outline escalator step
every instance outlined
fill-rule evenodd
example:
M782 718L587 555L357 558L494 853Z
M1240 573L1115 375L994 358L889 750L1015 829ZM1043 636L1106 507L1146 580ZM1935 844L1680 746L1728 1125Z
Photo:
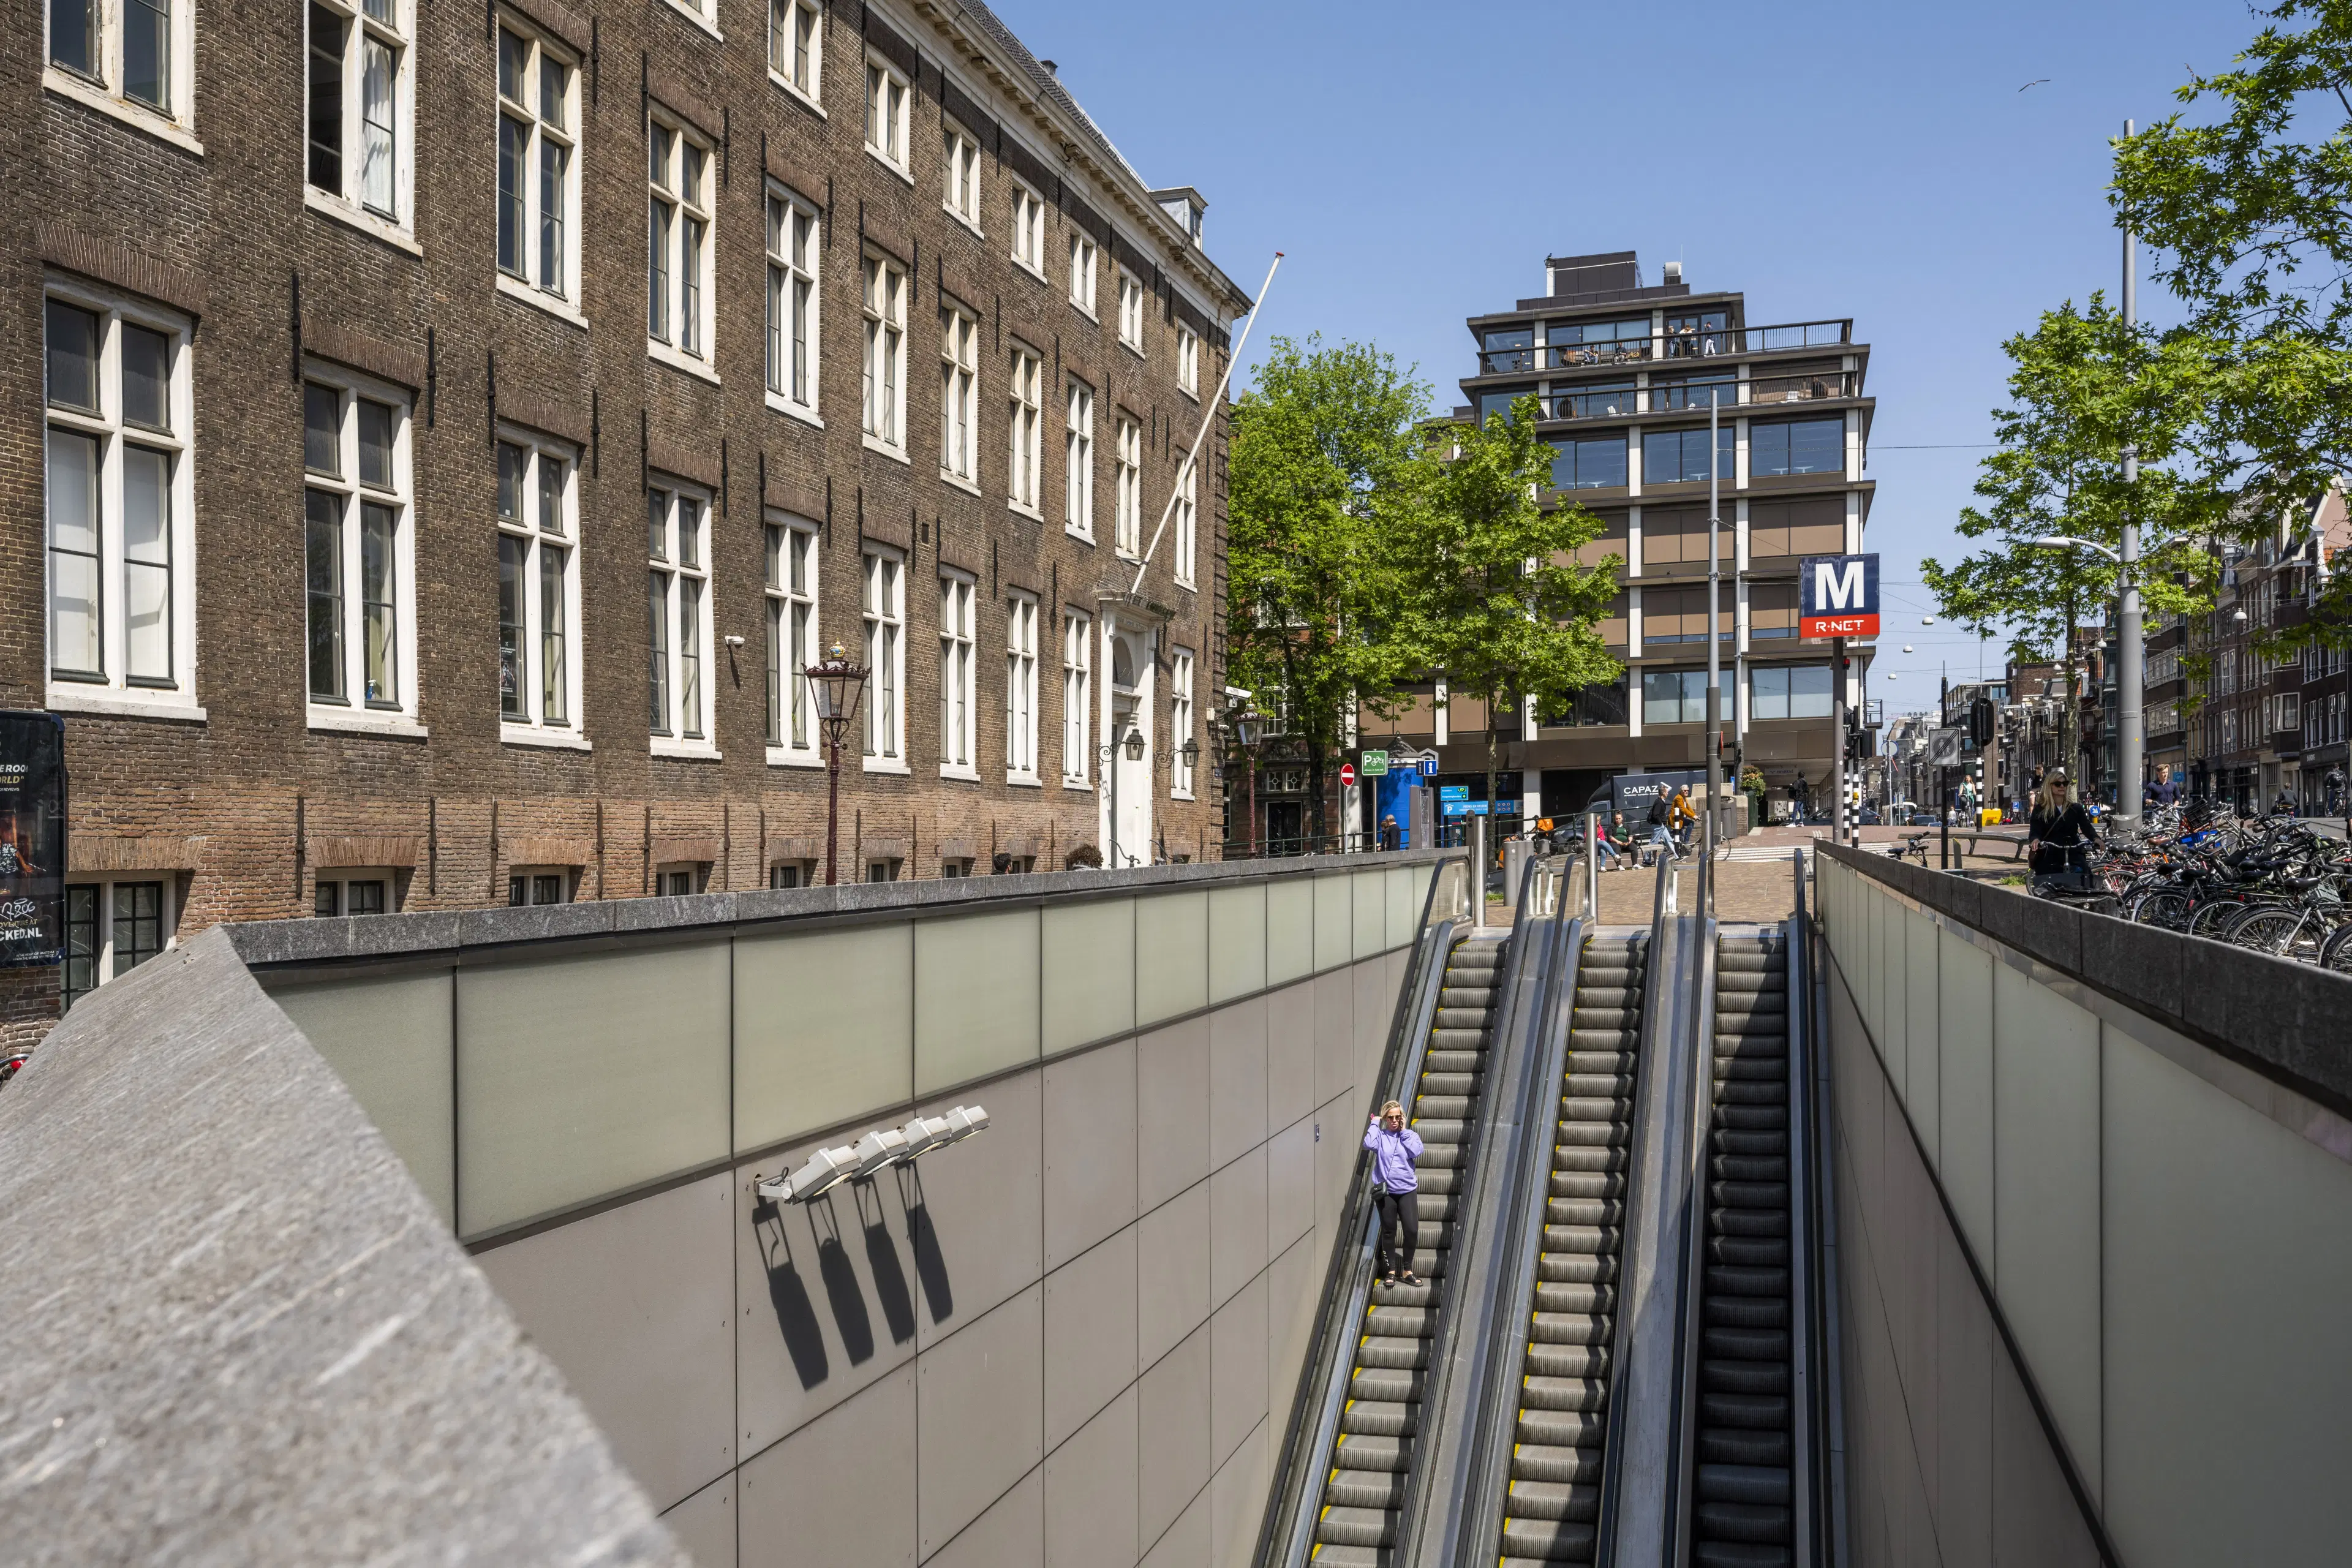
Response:
M1568 1447L1521 1442L1513 1447L1510 1473L1515 1479L1560 1484L1598 1482L1603 1473L1602 1450L1599 1446Z
M1615 1227L1622 1225L1624 1205L1619 1197L1552 1196L1547 1200L1547 1224ZM1600 1177L1601 1184L1616 1180L1622 1192L1622 1178Z
M1554 1173L1621 1173L1630 1168L1630 1152L1623 1146L1581 1146L1578 1147L1555 1147Z
M1751 1237L1740 1235L1726 1222L1751 1220L1786 1231L1787 1215L1717 1210L1712 1215L1717 1234L1706 1242L1706 1258L1710 1262L1727 1266L1750 1268L1774 1268L1785 1270L1790 1262L1789 1243L1784 1234Z
M1706 1427L1729 1427L1750 1431L1784 1434L1792 1412L1790 1398L1780 1396L1717 1394L1702 1391L1699 1401L1700 1419Z
M1727 1154L1786 1156L1788 1151L1788 1136L1785 1128L1770 1131L1735 1130L1719 1127L1710 1134L1710 1149L1715 1152Z
M1787 1363L1721 1359L1706 1359L1701 1367L1703 1391L1727 1394L1755 1395L1786 1399L1790 1390L1790 1373Z
M1360 1368L1418 1371L1428 1367L1431 1348L1430 1341L1421 1338L1395 1338L1368 1335L1358 1342L1355 1363Z
M1596 1413L1605 1409L1607 1402L1605 1384L1588 1378L1523 1375L1521 1388L1522 1411Z
M1351 1403L1343 1408L1339 1429L1345 1434L1410 1438L1417 1434L1419 1411L1415 1406L1386 1403Z
M1433 1331L1434 1310L1425 1305L1400 1303L1392 1300L1394 1292L1382 1289L1366 1314L1364 1328L1366 1335L1386 1339L1410 1339L1425 1341Z
M1531 1342L1527 1347L1525 1366L1528 1373L1561 1377L1602 1377L1606 1375L1610 1352L1604 1344L1559 1344Z
M1386 1510L1327 1506L1318 1519L1315 1534L1318 1541L1340 1545L1365 1547L1384 1547L1392 1544L1397 1515Z
M1790 1321L1790 1308L1786 1299L1751 1298L1720 1298L1710 1296L1705 1300L1703 1320L1706 1324L1745 1329L1787 1329Z
M1614 1284L1618 1273L1618 1260L1613 1252L1605 1256L1589 1252L1545 1252L1538 1259L1538 1279L1543 1283L1582 1284Z
M1507 1516L1519 1520L1591 1522L1597 1520L1601 1498L1599 1488L1595 1485L1515 1479L1508 1487Z
M1602 1441L1606 1419L1597 1413L1523 1408L1518 1413L1517 1434L1517 1442L1561 1447L1577 1447Z
M1417 1404L1423 1396L1426 1373L1415 1369L1363 1365L1360 1360L1351 1376L1349 1387L1349 1398L1361 1403Z
M1790 1285L1790 1271L1786 1268L1762 1268L1724 1265L1708 1265L1705 1270L1705 1288L1711 1293L1720 1292L1728 1296L1756 1298L1787 1298Z
M1783 1156L1751 1156L1729 1154L1710 1155L1709 1176L1717 1180L1776 1182L1786 1183L1789 1174L1787 1159Z
M1344 1434L1335 1447L1334 1465L1335 1470L1358 1470L1392 1474L1402 1472L1409 1459L1409 1445L1394 1436L1370 1434Z
M1384 1473L1352 1469L1333 1474L1327 1481L1325 1498L1327 1507L1394 1511L1402 1506L1407 1479L1399 1472Z
M1530 1339L1534 1343L1564 1345L1598 1346L1605 1344L1609 1326L1606 1319L1594 1314L1538 1310L1530 1319Z
M1528 1558L1539 1563L1590 1561L1596 1531L1591 1523L1565 1521L1530 1520L1507 1516L1504 1524L1502 1546L1506 1558Z
M1691 1562L1695 1568L1791 1568L1793 1562L1792 1552L1783 1547L1716 1541L1699 1541L1693 1544ZM1326 1561L1318 1556L1318 1563Z
M1696 1439L1696 1455L1702 1463L1749 1466L1789 1466L1792 1461L1792 1445L1789 1432L1703 1426Z
M1787 1545L1793 1538L1793 1519L1790 1508L1703 1501L1696 1508L1698 1527L1706 1536L1726 1542Z
M1790 1352L1790 1341L1788 1332L1762 1330L1710 1327L1704 1331L1703 1345L1705 1356L1759 1361L1786 1361Z
M1535 1310L1539 1312L1557 1312L1590 1314L1614 1310L1616 1298L1614 1287L1607 1284L1539 1282L1535 1287ZM1780 1322L1756 1326L1783 1326ZM1781 1312L1785 1320L1786 1307L1782 1302Z
M1696 1468L1696 1496L1702 1500L1767 1506L1789 1507L1793 1494L1790 1472L1780 1468L1726 1465L1701 1465Z

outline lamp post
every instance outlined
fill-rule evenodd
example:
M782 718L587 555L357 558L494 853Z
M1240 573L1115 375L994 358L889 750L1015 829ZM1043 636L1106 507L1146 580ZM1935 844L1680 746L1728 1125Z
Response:
M1226 719L1243 770L1245 858L1255 858L1255 774L1254 748L1259 737L1258 716L1247 708L1228 710Z
M2029 542L2043 548L2085 548L2105 557L2118 568L2117 699L2119 708L2116 811L2119 821L2136 824L2140 817L2144 767L2144 738L2139 689L2141 662L2139 646L2141 615L2137 567L2141 558L2172 542L2169 538L2139 547L2135 525L2126 534L2123 552L2090 539L2063 535L2043 536Z
M803 673L816 697L819 717L827 736L829 781L825 884L832 887L837 882L837 823L839 757L844 731L856 719L869 671L850 660L837 642L830 648L827 659L806 668Z
M1098 755L1106 762L1108 777L1109 829L1108 839L1111 864L1116 867L1121 855L1118 844L1118 755L1122 749L1130 762L1140 762L1144 754L1146 742L1138 729L1130 727L1124 740L1107 742L1097 748Z

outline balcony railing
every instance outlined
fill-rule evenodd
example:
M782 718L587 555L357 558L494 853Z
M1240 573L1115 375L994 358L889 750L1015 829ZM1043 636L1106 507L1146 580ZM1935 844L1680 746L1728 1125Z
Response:
M1703 358L1732 353L1769 353L1843 344L1852 342L1852 319L1669 334L1664 343L1664 358Z
M1647 337L1550 345L1542 351L1546 369L1575 369L1643 363L1653 359L1654 339Z
M1848 372L1832 371L1778 377L1750 379L1748 402L1753 405L1773 404L1850 397L1856 395L1854 374Z
M1555 392L1550 398L1547 417L1556 420L1573 420L1632 416L1641 411L1641 393L1631 384Z
M1528 344L1485 349L1479 353L1479 374L1517 374L1639 364L1657 359L1702 359L1738 353L1777 353L1843 345L1852 342L1852 319L1729 329L1687 330L1668 329L1663 335L1538 346Z

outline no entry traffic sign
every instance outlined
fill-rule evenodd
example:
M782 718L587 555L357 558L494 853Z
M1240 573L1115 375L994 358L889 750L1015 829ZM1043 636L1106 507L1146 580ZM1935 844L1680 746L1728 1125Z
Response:
M1357 781L1357 773L1353 764L1343 763L1339 771L1339 782L1343 787L1353 787Z

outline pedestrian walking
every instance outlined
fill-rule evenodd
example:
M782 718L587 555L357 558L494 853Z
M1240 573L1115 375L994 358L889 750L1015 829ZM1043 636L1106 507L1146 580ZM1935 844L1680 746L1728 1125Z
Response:
M1695 810L1684 787L1677 785L1670 805L1670 826L1678 855L1688 853L1691 831L1696 820Z
M1371 1152L1379 1221L1376 1246L1376 1267L1385 1284L1416 1286L1423 1283L1411 1268L1418 1239L1418 1161L1425 1150L1419 1133L1405 1125L1402 1103L1391 1099L1370 1122L1363 1142ZM1401 1250L1391 1248L1391 1232L1401 1236Z
M1674 853L1675 846L1670 831L1671 813L1667 798L1662 794L1654 796L1646 820L1651 830L1651 841L1662 856Z

